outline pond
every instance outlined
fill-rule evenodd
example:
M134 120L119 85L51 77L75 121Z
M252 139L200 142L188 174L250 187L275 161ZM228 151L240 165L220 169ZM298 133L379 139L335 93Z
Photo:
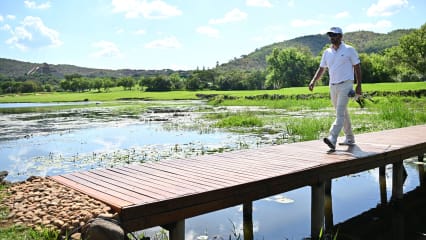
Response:
M125 111L117 111L117 107L98 106L94 107L61 109L37 112L32 109L15 112L6 111L0 114L0 170L7 170L9 174L7 181L20 181L32 176L46 176L96 168L116 166L135 162L154 161L171 158L184 158L190 156L228 151L244 148L254 148L273 144L278 138L282 139L285 133L271 134L235 133L213 127L200 116L207 112L227 111L224 108L218 109L206 106L203 102L174 102L157 103L146 110L131 114ZM253 214L255 239L302 239L310 235L310 187L305 187L253 202ZM334 223L342 222L367 210L375 207L380 201L378 168L333 180L333 217ZM186 220L186 239L198 239L201 235L220 236L226 240L235 231L240 234L242 227L242 206L237 206L191 218ZM418 172L415 158L404 161L408 174L404 187L404 192L408 192L419 186ZM391 166L387 166L387 197L391 196ZM24 108L45 107L49 104L27 105L21 104ZM156 234L159 228L145 230L148 235ZM0 109L7 109L6 105L0 104ZM17 109L20 104L12 106Z

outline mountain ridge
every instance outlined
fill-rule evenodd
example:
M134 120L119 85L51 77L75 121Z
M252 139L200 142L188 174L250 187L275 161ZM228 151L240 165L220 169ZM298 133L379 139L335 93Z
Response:
M142 76L169 75L176 72L183 76L189 75L194 70L173 70L169 69L157 70L129 69L116 69L118 70L91 68L66 64L33 63L4 58L0 58L0 75L17 78L31 74L49 74L58 78L62 78L66 75L77 74L88 77L120 77L131 76L135 77ZM315 56L319 56L320 53L329 42L328 37L324 34L311 35L303 36L292 39L270 44L256 49L252 52L239 58L235 58L229 62L221 64L214 69L221 71L230 71L234 70L253 71L266 69L266 56L270 54L274 48L302 47L307 49ZM349 32L344 34L344 40L355 47L359 53L379 53L390 47L397 45L400 37L409 33L416 29L399 29L385 34L368 31L363 31Z

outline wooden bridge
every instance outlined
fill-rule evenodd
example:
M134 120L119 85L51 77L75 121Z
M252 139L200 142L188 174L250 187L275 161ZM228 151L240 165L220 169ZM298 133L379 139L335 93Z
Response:
M169 230L170 240L185 240L185 219L209 212L243 204L244 239L253 239L252 224L252 201L306 186L312 186L311 213L311 236L317 236L325 223L325 196L331 179L374 168L381 167L383 176L385 164L393 164L392 198L399 199L404 195L402 189L404 176L403 160L417 155L422 162L426 147L426 124L410 127L356 135L357 144L353 146L338 146L335 152L329 153L326 145L319 140L272 146L203 156L130 165L119 167L79 172L50 177L58 182L84 193L109 205L118 212L123 226L130 231L140 230L155 226L162 226Z

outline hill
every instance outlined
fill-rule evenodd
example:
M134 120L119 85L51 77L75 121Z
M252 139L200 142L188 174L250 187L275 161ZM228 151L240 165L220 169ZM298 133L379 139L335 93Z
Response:
M176 71L168 69L162 70L144 70L122 69L118 70L100 69L88 68L71 65L59 64L57 65L45 63L33 63L14 60L10 59L0 58L0 75L11 77L15 77L15 78L27 75L42 74L48 74L54 77L62 78L66 75L77 74L88 77L113 77L117 78L127 76L152 76L160 74L164 74L168 75ZM184 75L185 75L185 71L179 71Z
M142 76L152 76L160 74L168 75L175 72L177 72L169 69L159 70L143 70L125 69L115 70L87 68L78 66L61 64L57 65L45 63L33 63L1 58L0 59L0 78L2 76L17 78L27 75L45 75L49 75L55 78L61 79L66 75L77 74L89 77L105 77ZM266 56L270 54L274 48L303 47L307 48L314 55L319 55L321 51L329 42L327 35L319 35L319 34L300 37L293 39L268 45L256 50L253 52L230 61L217 67L219 71L242 70L252 71L255 70L264 70L266 67ZM413 29L408 30L396 30L386 34L375 33L368 31L349 32L344 34L344 40L352 44L361 53L366 53L381 52L385 49L397 45L400 37L413 31ZM178 71L183 76L187 76L191 71Z
M281 49L291 47L304 47L310 50L312 54L316 56L320 54L324 47L329 44L329 40L327 36L318 34L319 35L309 35L269 45L256 50L248 55L244 55L229 62L218 66L218 68L225 71L234 69L253 70L262 70L266 68L266 56L270 54L273 50L275 48ZM370 31L365 31L349 32L344 34L344 41L349 43L357 49L359 53L380 53L385 49L399 44L400 37L414 31L414 29L407 30L396 30L386 34L375 33Z

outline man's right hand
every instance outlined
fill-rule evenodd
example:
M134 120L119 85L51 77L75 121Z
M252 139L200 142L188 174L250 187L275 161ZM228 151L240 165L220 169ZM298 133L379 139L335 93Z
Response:
M312 81L310 82L308 87L310 91L313 91L315 84L316 83Z

